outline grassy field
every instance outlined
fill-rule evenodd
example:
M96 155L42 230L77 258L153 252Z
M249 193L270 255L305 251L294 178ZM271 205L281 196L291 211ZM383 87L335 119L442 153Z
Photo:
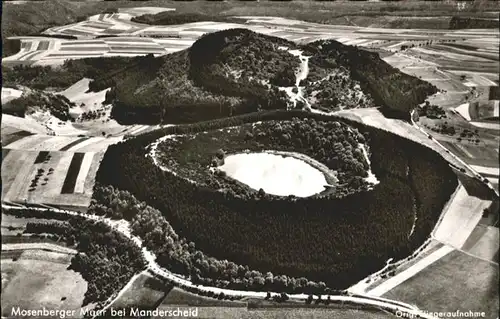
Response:
M490 260L494 262L498 263L499 243L499 231L498 227L487 226L483 225L477 225L471 235L467 240L462 248L465 251L473 255L483 259Z
M498 166L498 148L496 149L490 146L486 146L476 145L465 142L453 142L441 141L441 143L453 153L468 163L473 165L490 166Z
M423 310L432 311L454 311L458 310L467 311L486 311L486 318L496 318L499 310L498 291L499 270L498 265L472 257L459 251L453 251L387 293L383 297L391 298L415 304Z
M136 278L131 286L123 293L119 299L115 300L111 306L114 308L139 307L143 307L149 309L154 309L160 304L170 290L172 286L166 286L159 280L153 277L147 272L143 272Z
M17 261L2 259L2 292L1 296L2 310L2 316L10 316L12 307L19 307L22 309L40 309L45 306L48 309L79 309L82 304L84 294L87 288L87 284L79 274L71 270L66 270L69 263L68 255L58 253L54 253L40 250L35 253L22 253Z

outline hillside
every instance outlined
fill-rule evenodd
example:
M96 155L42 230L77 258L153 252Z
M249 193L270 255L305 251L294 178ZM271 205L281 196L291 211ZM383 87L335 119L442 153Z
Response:
M70 120L69 112L70 108L75 106L73 102L72 104L68 99L61 95L37 90L32 90L28 89L22 96L6 103L2 107L2 113L22 117L35 111L48 111L52 115L62 121Z
M22 35L37 34L49 27L67 24L75 22L78 14L75 6L65 1L55 0L56 1L30 2L30 5L21 5L5 3L2 6L2 19L1 23L2 31L2 56L8 56L20 50L18 46L19 42L13 41L7 41L7 37Z
M337 95L344 99L346 104L350 105L357 100L359 105L363 100L363 93L372 97L376 105L381 107L385 114L389 116L408 118L410 111L417 105L423 102L427 96L437 92L437 88L429 83L399 71L381 59L378 54L359 49L353 46L344 45L336 41L329 40L313 42L304 48L313 54L311 61L313 66L318 69L326 69L338 75L340 71L349 75L345 81L352 83L359 83L362 92L357 91L351 98L345 96L345 90L336 91ZM344 87L350 85L345 82Z
M96 91L111 87L108 99L114 106L112 114L119 122L153 124L163 121L169 123L191 122L218 118L265 109L315 108L325 111L333 111L342 109L381 106L400 117L406 117L411 109L424 101L427 96L436 92L436 88L425 82L400 72L383 61L375 54L333 41L322 41L303 46L278 38L256 33L245 29L232 29L204 35L189 49L160 57L146 56L124 64L118 69L95 78L89 89Z

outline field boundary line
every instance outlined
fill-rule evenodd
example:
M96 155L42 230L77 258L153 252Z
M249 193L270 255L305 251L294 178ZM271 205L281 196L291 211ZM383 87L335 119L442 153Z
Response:
M445 245L427 256L421 259L416 263L405 270L399 273L387 280L382 283L366 293L369 295L380 296L386 293L416 275L421 271L427 267L434 263L451 252L455 250L455 248Z

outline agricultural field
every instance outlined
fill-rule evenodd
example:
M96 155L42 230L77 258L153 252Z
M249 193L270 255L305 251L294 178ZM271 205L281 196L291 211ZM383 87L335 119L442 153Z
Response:
M7 202L28 203L33 203L68 207L73 206L80 209L86 209L91 199L94 178L103 153L98 152L48 151L20 150L4 148L4 152L9 150L2 162L2 200Z
M165 298L165 297L170 291L172 287L164 283L150 274L146 271L144 271L135 278L127 290L126 290L110 305L115 308L124 308L143 307L147 309L155 309Z
M383 295L383 297L411 302L423 309L434 312L445 311L453 312L457 310L485 312L487 318L496 318L499 310L498 295L498 287L499 273L498 264L476 258L457 250L451 252L427 267L414 276Z
M464 251L480 259L487 260L494 262L498 264L499 260L499 228L494 226L487 225L479 223L473 231L470 236L467 240L462 247Z
M5 65L30 64L48 65L60 64L66 59L75 59L87 57L128 56L151 54L162 55L186 49L197 39L204 34L227 29L242 27L261 33L282 38L299 43L307 43L322 39L334 39L345 44L393 53L408 47L412 48L404 50L408 57L425 60L432 65L440 64L446 70L459 71L464 62L474 62L478 69L468 70L481 72L469 76L465 86L477 83L484 85L492 85L491 77L498 69L498 48L495 48L495 41L498 41L498 31L492 29L473 32L458 30L421 30L359 27L344 25L323 25L280 17L248 16L241 15L233 17L234 22L196 22L179 25L145 25L129 21L134 17L139 16L152 8L121 9L119 12L95 15L91 16L84 21L45 30L43 34L53 36L73 36L77 39L65 39L34 37L12 37L21 41L21 51L4 59ZM415 67L412 73L420 73L425 79L426 75L435 76L427 70ZM445 53L448 59L441 61L435 57L441 57ZM472 53L463 48L473 48Z
M459 249L463 246L474 229L481 219L482 215L476 212L481 212L491 204L491 201L481 200L478 198L470 197L464 187L460 187L455 194L454 199L444 210L439 226L433 233L433 238L449 246Z
M2 316L11 317L12 308L19 307L23 309L40 309L44 307L51 309L79 310L82 306L83 296L87 288L87 283L78 273L67 269L72 255L48 251L27 249L20 248L14 258L7 259L9 254L5 252L2 247L2 294L1 298L2 306Z
M235 301L221 300L197 295L163 283L146 272L142 272L133 282L129 288L116 300L112 303L112 307L120 308L141 306L146 309L161 309L166 310L179 308L186 309L198 308L198 318L224 318L228 316L242 318L260 318L264 319L287 318L291 315L295 318L329 318L333 315L337 318L346 319L395 318L391 315L377 310L360 310L345 308L345 309L334 306L315 309L311 306L306 306L301 303L280 304L271 302L263 302L258 299L247 298L241 301Z

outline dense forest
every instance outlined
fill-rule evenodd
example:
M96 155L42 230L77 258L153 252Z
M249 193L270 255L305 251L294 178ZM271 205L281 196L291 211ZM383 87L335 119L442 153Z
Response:
M302 50L309 59L311 76L299 84L305 87L307 101L314 107L329 111L345 108L353 108L379 106L388 114L407 119L410 111L437 90L434 86L399 71L380 59L378 55L333 41L320 41L301 47L292 42L242 29L230 29L205 35L196 41L190 49L158 58L150 58L128 69L126 73L118 72L95 79L95 87L101 89L111 86L114 90L110 100L114 105L113 114L116 119L123 122L134 122L156 123L160 120L167 123L185 123L218 118L266 109L281 109L290 107L287 95L281 88L293 86L300 63L299 57L290 54L289 49Z
M24 85L38 89L53 88L64 89L84 77L91 78L90 91L96 91L111 88L107 96L107 102L113 104L112 115L119 123L127 124L190 123L265 110L290 108L292 104L284 89L295 87L296 72L300 69L300 57L291 54L289 50L301 50L309 59L309 76L299 84L304 90L305 98L312 107L327 111L332 111L347 108L359 108L379 106L388 114L407 119L409 111L424 101L427 96L435 92L436 88L425 82L400 72L380 59L378 55L333 41L319 41L301 47L290 41L257 33L244 29L231 29L208 34L200 38L189 49L159 57L151 55L128 58L123 57L83 59L69 61L59 68L18 66L4 69L4 81L6 85ZM299 102L298 108L305 107Z
M212 173L209 167L216 167L223 164L225 153L231 154L250 151L257 152L268 150L301 153L327 166L333 172L324 176L332 187L317 195L333 198L344 197L355 192L368 189L370 184L362 178L367 177L368 164L359 145L365 141L363 135L356 130L341 122L334 121L322 122L311 119L300 120L296 118L291 121L268 121L261 123L246 124L227 130L213 130L202 134L177 136L171 139L166 139L158 145L157 157L161 165L175 172L180 176L196 181L199 185L204 185L216 189L232 192L233 196L237 194L249 199L260 196L256 190L252 190L218 171ZM331 176L331 182L327 179Z
M317 294L334 291L327 288L324 282L312 282L304 278L295 278L284 275L278 275L270 272L264 273L251 269L246 265L239 265L231 261L217 259L206 255L201 251L197 249L194 243L178 235L159 210L149 206L144 202L138 201L129 191L121 191L111 186L102 186L97 183L92 203L89 208L89 213L107 216L111 218L129 220L133 234L141 238L145 246L157 256L156 262L175 273L189 275L194 283L225 288L245 290L249 289L293 292L304 291Z
M236 29L209 34L196 41L190 49L157 58L151 56L146 57L123 72L115 72L95 79L90 90L100 90L108 87L112 87L109 97L114 106L112 116L120 122L156 124L160 121L168 123L187 123L224 117L252 112L262 109L278 109L287 107L287 95L275 86L265 85L266 81L275 81L277 75L288 76L287 82L295 81L295 74L283 72L288 68L294 70L299 66L299 60L288 52L277 48L278 44L288 44L286 40L262 35L241 29Z
M33 236L46 235L55 240L65 242L69 247L73 247L79 252L71 260L70 269L80 273L88 284L84 299L83 305L107 300L112 294L119 290L137 273L144 269L146 264L140 249L126 237L100 222L91 221L77 216L70 216L50 211L41 211L29 209L17 209L13 210L6 210L5 213L24 217L53 219L65 222L42 222L32 221L26 224L25 233Z
M418 144L381 131L358 125L358 129L364 134L371 148L372 169L380 181L371 191L356 193L341 199L302 198L298 199L264 197L258 200L223 194L207 187L198 187L177 176L163 171L154 165L151 159L145 156L147 151L144 147L165 134L185 134L239 125L258 121L312 117L318 120L329 121L331 117L296 111L273 111L252 114L220 120L166 128L134 138L108 148L97 175L97 180L102 187L113 186L113 189L127 191L151 207L159 210L181 237L193 242L204 253L220 260L229 260L237 264L245 265L262 273L269 272L325 283L329 288L344 289L369 274L383 267L388 258L400 259L407 256L425 241L438 218L444 205L457 185L456 177L443 159L433 151Z

